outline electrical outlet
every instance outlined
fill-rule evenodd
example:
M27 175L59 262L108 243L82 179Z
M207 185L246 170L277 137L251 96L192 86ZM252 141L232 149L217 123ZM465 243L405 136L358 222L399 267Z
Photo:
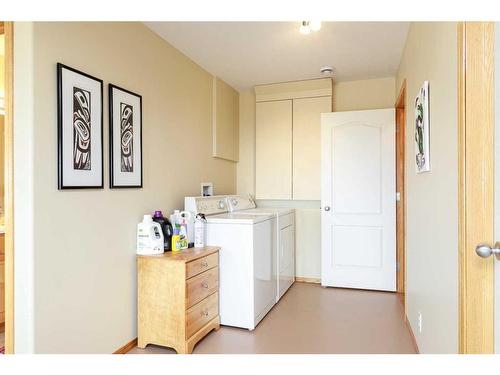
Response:
M418 327L419 333L422 333L422 314L419 310L418 315Z

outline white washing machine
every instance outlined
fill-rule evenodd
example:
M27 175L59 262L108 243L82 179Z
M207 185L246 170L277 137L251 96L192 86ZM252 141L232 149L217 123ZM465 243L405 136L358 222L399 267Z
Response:
M251 197L237 196L227 196L229 211L236 213L252 215L267 215L272 214L277 218L276 237L277 260L276 264L277 268L277 288L276 301L280 301L279 300L295 281L295 209L291 208L274 208L256 207L255 203Z
M219 259L219 309L221 324L253 330L256 326L275 304L277 291L276 256L276 234L277 220L275 215L253 215L228 212L227 198L222 196L213 197L185 197L185 210L206 215L206 244L220 246Z

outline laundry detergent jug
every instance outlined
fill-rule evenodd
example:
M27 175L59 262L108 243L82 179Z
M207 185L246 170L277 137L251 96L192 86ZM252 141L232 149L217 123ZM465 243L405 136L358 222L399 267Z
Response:
M149 255L162 254L164 251L164 239L161 226L158 222L154 222L151 215L144 215L143 221L138 224L137 235L137 254L144 255Z
M166 251L170 251L171 249L171 240L173 233L173 229L172 225L168 219L164 217L163 216L161 211L158 210L154 212L153 221L159 223L162 229L162 231L164 239L164 250Z

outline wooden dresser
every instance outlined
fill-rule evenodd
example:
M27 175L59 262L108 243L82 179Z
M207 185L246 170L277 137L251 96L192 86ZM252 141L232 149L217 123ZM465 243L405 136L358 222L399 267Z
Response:
M159 255L143 256L137 255L138 289L138 346L144 349L149 343L173 348L179 353L185 354L191 353L196 343L209 333L212 329L218 330L220 326L218 299L219 284L218 247L189 248L175 253L169 252Z

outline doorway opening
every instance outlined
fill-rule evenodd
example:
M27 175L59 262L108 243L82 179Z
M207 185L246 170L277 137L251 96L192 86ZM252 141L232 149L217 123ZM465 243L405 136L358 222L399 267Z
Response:
M395 106L396 122L396 204L396 253L397 275L397 292L400 296L406 313L405 293L406 277L405 234L405 143L406 113L406 80L404 80L401 87Z

